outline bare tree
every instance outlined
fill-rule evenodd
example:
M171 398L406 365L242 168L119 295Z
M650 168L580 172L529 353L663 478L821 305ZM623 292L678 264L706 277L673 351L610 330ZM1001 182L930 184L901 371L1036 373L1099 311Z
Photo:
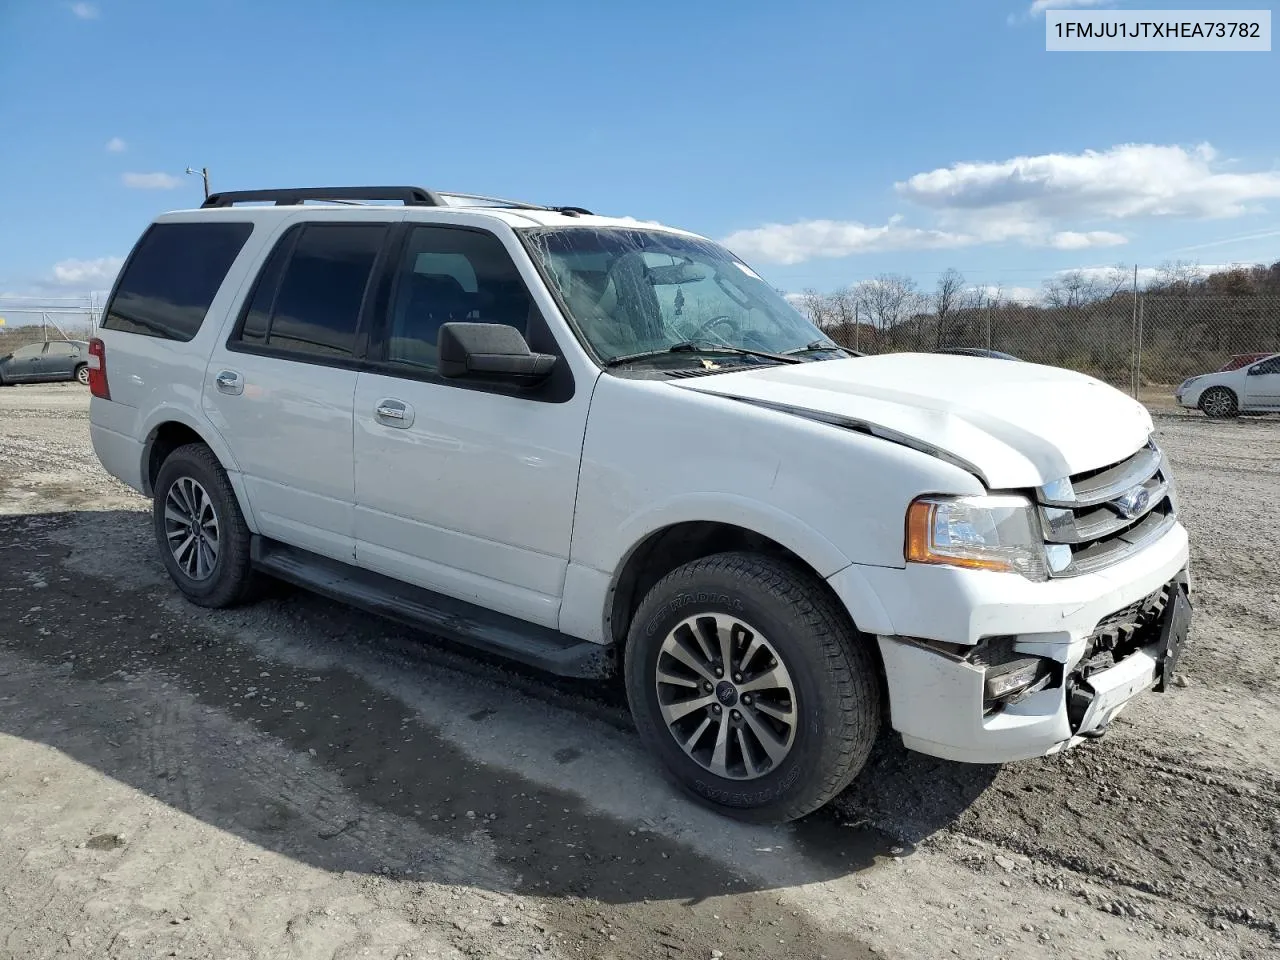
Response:
M1172 261L1166 260L1158 266L1156 279L1148 288L1154 291L1174 293L1188 293L1201 277L1201 272L1196 262L1183 260Z
M803 311L816 326L823 328L830 324L832 320L832 313L829 295L823 294L810 287L801 293L796 305Z
M897 274L881 274L874 279L859 283L853 290L858 307L875 327L878 337L892 340L895 328L911 317L919 303L919 296L912 278Z
M942 347L947 339L947 328L951 313L960 306L964 291L964 276L954 268L947 268L938 278L933 298L933 306L936 319L935 328L935 349Z

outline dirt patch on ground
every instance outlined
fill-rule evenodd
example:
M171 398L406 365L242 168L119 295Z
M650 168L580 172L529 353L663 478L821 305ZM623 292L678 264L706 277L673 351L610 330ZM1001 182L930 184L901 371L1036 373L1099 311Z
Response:
M933 761L883 742L864 776L825 811L787 829L743 827L690 804L667 787L636 742L616 687L556 681L480 658L308 595L283 589L250 609L209 613L178 600L156 557L144 502L103 474L88 444L84 388L57 385L0 391L0 957L791 957L1256 957L1280 947L1280 624L1279 547L1259 533L1280 490L1280 423L1160 418L1159 439L1174 459L1184 515L1193 532L1197 625L1183 662L1187 686L1142 699L1103 740L1061 757L991 769Z

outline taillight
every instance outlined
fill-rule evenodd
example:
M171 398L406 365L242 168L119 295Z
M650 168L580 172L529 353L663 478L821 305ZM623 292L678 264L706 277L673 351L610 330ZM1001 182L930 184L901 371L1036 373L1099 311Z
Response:
M110 394L105 357L105 347L103 341L98 338L92 338L89 344L88 357L89 380L88 384L92 396L110 400Z

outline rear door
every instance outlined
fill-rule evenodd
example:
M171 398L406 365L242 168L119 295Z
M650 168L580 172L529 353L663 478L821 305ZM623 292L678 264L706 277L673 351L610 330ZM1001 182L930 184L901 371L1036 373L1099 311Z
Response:
M1280 409L1280 354L1249 367L1244 382L1245 406L1250 409L1261 409L1265 410Z
M503 238L489 229L418 222L405 223L389 261L386 301L370 344L367 370L358 377L355 402L356 555L361 566L542 625L556 628L568 561L579 467L590 395L589 387L575 390L574 376L529 292L534 270L508 230ZM452 321L489 322L516 326L536 351L560 355L550 379L534 390L520 390L440 377L436 361L440 325Z
M64 380L72 378L74 367L80 357L80 352L76 344L66 341L51 341L47 343L43 358L43 378L50 380Z
M354 558L353 402L359 359L363 351L360 333L367 289L393 218L381 220L336 220L296 223L286 230L264 263L227 341L216 347L207 370L203 394L203 407L231 449L242 473L247 494L261 534L347 562Z

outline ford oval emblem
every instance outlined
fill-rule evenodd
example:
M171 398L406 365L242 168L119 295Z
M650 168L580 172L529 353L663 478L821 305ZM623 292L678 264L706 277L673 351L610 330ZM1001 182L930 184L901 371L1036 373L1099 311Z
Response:
M1130 489L1110 503L1125 517L1131 520L1145 512L1150 502L1150 493L1144 486L1139 485Z

